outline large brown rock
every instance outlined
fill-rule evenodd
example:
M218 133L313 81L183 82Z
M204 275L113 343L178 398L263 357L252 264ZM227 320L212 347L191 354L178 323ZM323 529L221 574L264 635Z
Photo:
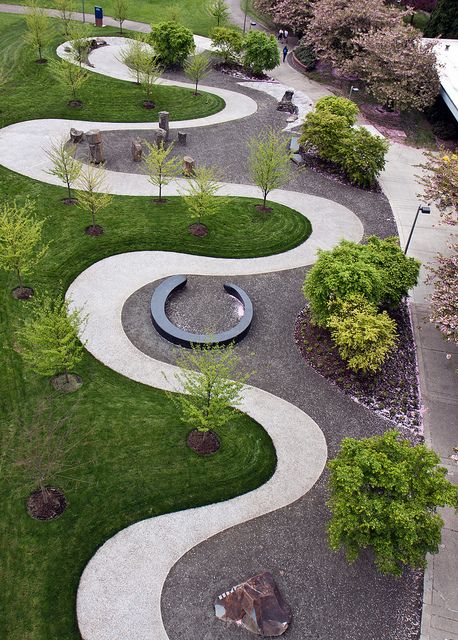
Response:
M215 604L215 616L224 621L231 621L258 635L266 637L274 637L282 635L287 629L291 620L291 611L284 601L270 572L265 572L251 578L244 583L234 586L227 592L217 597Z

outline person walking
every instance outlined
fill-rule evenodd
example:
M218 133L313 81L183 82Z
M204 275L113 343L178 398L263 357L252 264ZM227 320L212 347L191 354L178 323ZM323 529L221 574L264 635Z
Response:
M283 62L285 62L288 52L289 51L287 46L285 45L283 49Z
M284 34L284 33L283 29L279 29L278 34L278 40L281 41L282 41Z
M284 39L286 45L288 41L288 34L289 34L288 30L285 29L284 32Z

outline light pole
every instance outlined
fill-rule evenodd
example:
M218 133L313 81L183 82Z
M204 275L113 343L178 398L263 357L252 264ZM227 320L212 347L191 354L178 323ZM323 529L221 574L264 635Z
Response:
M82 0L82 4L83 16L83 22L85 22L85 0Z
M404 254L407 254L407 252L415 227L418 217L420 212L424 214L430 214L431 210L429 206L427 206L419 205L415 217L409 236L404 250Z
M351 86L349 92L348 98L351 99L352 93L354 92L358 92L359 90L358 88L352 85Z

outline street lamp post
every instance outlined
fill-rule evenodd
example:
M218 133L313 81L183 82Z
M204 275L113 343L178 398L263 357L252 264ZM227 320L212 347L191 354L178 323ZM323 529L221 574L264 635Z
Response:
M404 250L404 254L408 254L407 253L409 246L415 227L418 217L420 212L424 214L430 214L431 210L429 206L427 206L419 205L415 217L409 236Z
M358 88L352 85L351 86L349 92L349 98L350 100L353 92L358 92L359 90Z

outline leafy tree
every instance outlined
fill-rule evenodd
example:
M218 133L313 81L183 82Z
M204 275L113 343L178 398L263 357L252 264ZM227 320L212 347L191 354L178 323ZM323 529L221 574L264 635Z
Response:
M280 62L280 55L276 38L272 35L268 35L261 31L251 31L245 36L244 47L244 58L243 62L244 66L252 71L256 75L260 75L265 71L275 68Z
M381 436L375 436L361 440L345 438L335 459L327 463L331 471L330 482L331 497L328 504L333 514L328 527L330 545L335 551L343 546L349 562L355 561L361 550L368 548L373 550L377 567L383 573L401 575L405 566L424 568L426 564L425 553L437 553L441 539L442 519L436 511L437 506L458 507L458 490L446 478L446 468L437 466L440 461L439 455L422 444L413 446L407 441L401 439L394 429Z
M128 40L128 45L121 50L120 59L129 69L137 84L140 84L140 75L142 66L144 62L145 46L143 34L135 34L135 37Z
M428 22L424 33L425 37L433 38L438 37L453 39L458 39L458 15L456 3L456 0L439 0Z
M73 0L54 0L53 2L55 9L58 11L60 23L62 24L64 36L68 36L70 32L70 24L72 20L73 16Z
M458 153L450 153L442 148L439 154L428 152L425 153L427 160L426 164L418 165L427 172L418 177L420 183L423 187L423 196L426 201L434 201L440 211L442 221L450 225L454 225L458 224Z
M190 80L195 83L195 90L194 94L198 96L198 83L207 76L210 70L210 57L205 51L197 54L193 54L184 62L184 69L185 73Z
M48 157L52 163L52 168L46 172L57 177L66 184L68 192L68 202L72 203L71 186L80 176L82 169L82 163L75 159L76 149L76 144L68 145L65 139L52 143L50 149L46 152Z
M223 23L226 22L230 14L230 10L228 6L224 0L211 0L209 7L209 13L216 19L218 28L222 22Z
M151 103L152 94L154 85L160 77L163 71L162 67L159 63L157 57L152 53L144 49L139 56L137 61L138 63L138 75L141 87L143 88L147 102Z
M170 21L168 22L161 22L155 25L151 25L150 41L156 55L159 63L167 68L176 65L182 65L188 56L194 51L195 47L192 31L181 25Z
M304 33L308 27L312 14L312 9L313 3L309 0L277 0L272 11L272 17L277 24L288 25L296 33Z
M86 23L75 23L71 25L70 36L70 57L73 61L77 62L80 67L88 62L88 56L90 45L91 27Z
M146 141L143 141L149 152L144 161L144 166L148 175L148 179L153 185L158 187L159 193L156 202L163 202L166 200L162 196L162 187L166 185L175 177L179 175L180 171L180 160L176 157L169 157L173 149L174 145L172 144L167 147L162 142L159 144L151 144Z
M218 54L222 57L225 63L237 61L243 49L244 43L243 35L235 29L224 27L217 27L212 32L212 45L216 52Z
M263 197L262 209L265 211L269 210L266 206L266 200L269 193L274 189L282 187L290 178L291 174L291 153L283 136L272 129L268 129L258 135L251 138L248 143L249 153L249 166L250 176L255 185L261 189Z
M43 57L43 48L49 43L50 39L49 19L44 9L40 8L35 4L31 4L28 8L28 13L26 13L25 18L27 29L24 37L27 43L34 49L36 49L38 56L37 62L41 63L46 61Z
M95 167L91 165L87 165L81 172L78 183L77 198L77 206L82 210L90 213L92 220L92 225L86 229L89 233L98 230L99 235L103 230L96 226L96 215L109 206L112 200L112 196L104 191L106 188L106 175L105 170L101 167Z
M428 265L429 274L426 281L434 284L434 289L431 295L430 317L430 321L434 323L447 341L458 344L458 244L449 245L452 254L447 255L439 254L436 257L436 261L433 265Z
M367 300L359 294L354 294L332 304L333 313L326 321L334 343L337 347L340 355L348 364L350 370L374 373L380 369L389 353L395 346L397 337L395 321L390 318L386 312L378 313L377 306Z
M61 296L52 296L46 293L36 300L32 307L31 315L24 322L17 335L21 356L33 371L43 376L52 376L62 373L69 384L69 372L75 369L83 358L84 348L79 339L79 335L84 324L84 320L79 309L70 309L70 302Z
M221 186L217 181L214 170L210 167L202 165L196 168L193 175L188 177L188 186L186 191L182 194L191 217L196 219L200 223L202 217L210 217L218 213L228 200L216 195Z
M353 41L358 50L352 59L344 66L348 73L355 74L365 83L368 90L378 101L390 108L394 106L401 110L422 109L433 104L439 93L440 89L436 55L433 50L435 42L424 42L421 32L408 25L400 23L385 28L373 29L357 37Z
M387 140L380 136L371 134L368 130L363 127L359 127L351 130L341 141L340 150L339 165L343 168L347 176L351 182L362 188L369 188L375 183L376 179L383 170L385 166L385 157L390 145Z
M30 200L26 200L23 205L19 205L17 201L0 203L0 268L6 271L15 273L20 288L24 287L24 277L32 273L35 267L47 252L48 244L42 244L42 231L45 220L38 220L35 216L35 205Z
M123 26L122 28L123 22L127 19L129 8L129 4L128 0L113 0L113 18L119 22L121 36L123 33Z
M340 153L342 141L350 134L350 127L345 117L341 115L337 115L325 110L321 111L315 110L307 113L303 123L300 144L307 150L314 150L320 158L331 162L338 163L340 159Z
M401 22L404 14L397 9L386 5L378 0L360 0L357 4L351 0L321 0L313 4L313 14L304 37L305 42L312 46L319 57L327 60L340 69L359 51L354 39L371 30L376 30L384 28L390 29Z
M63 59L56 60L52 60L49 64L49 70L56 82L69 92L73 101L78 102L77 93L88 79L88 75L86 71L80 67L75 65L67 60Z
M190 350L182 349L176 363L182 369L175 377L180 393L172 396L173 401L180 407L183 422L203 433L214 429L218 430L224 427L233 417L235 408L240 406L242 398L241 394L243 386L249 378L249 374L243 375L238 374L239 359L234 350L234 344L225 346L205 344L201 345L193 345Z

